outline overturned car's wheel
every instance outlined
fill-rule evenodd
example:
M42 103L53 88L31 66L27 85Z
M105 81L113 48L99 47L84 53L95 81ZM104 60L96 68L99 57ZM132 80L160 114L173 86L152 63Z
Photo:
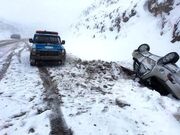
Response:
M147 44L141 44L138 48L138 50L139 52L150 51L150 46Z

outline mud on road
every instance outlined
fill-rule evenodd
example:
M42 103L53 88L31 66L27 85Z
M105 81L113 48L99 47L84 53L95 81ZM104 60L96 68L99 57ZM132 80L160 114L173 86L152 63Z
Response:
M50 116L50 120L51 130L50 135L72 135L72 133L71 129L69 129L63 117L63 115L60 107L61 105L61 96L57 87L57 84L54 82L53 81L47 69L48 68L42 67L38 67L39 72L40 76L41 80L42 78L44 89L45 89L44 93L45 95L44 100L47 104L47 105L52 112Z

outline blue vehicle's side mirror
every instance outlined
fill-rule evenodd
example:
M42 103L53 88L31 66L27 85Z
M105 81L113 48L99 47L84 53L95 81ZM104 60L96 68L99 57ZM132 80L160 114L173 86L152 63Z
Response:
M171 63L175 64L179 59L179 55L175 52L170 52L172 53L169 53L163 57L158 60L158 64L165 64L163 65Z
M62 39L61 44L65 44L65 40L63 40Z
M33 43L33 39L31 37L29 40L30 43Z

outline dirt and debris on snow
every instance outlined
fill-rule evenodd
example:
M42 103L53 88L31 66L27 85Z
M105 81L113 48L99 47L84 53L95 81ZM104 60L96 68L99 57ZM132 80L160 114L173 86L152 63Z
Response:
M76 58L68 54L66 63L63 67L48 68L53 79L58 84L58 88L62 95L62 111L65 117L67 123L71 128L75 134L81 135L88 134L101 134L105 135L112 134L158 134L167 135L173 132L173 134L179 134L179 128L180 124L177 120L177 113L179 113L179 108L180 106L179 101L171 97L165 97L161 96L158 92L150 90L147 88L142 86L136 82L135 82L124 73L121 67L121 63L109 62L104 61L100 60L86 61ZM161 125L164 124L163 128Z

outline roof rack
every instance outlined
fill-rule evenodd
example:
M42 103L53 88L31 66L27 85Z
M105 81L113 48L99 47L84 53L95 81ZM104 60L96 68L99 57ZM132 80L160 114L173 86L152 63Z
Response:
M36 33L41 34L53 34L58 35L58 32L48 31L37 30Z

